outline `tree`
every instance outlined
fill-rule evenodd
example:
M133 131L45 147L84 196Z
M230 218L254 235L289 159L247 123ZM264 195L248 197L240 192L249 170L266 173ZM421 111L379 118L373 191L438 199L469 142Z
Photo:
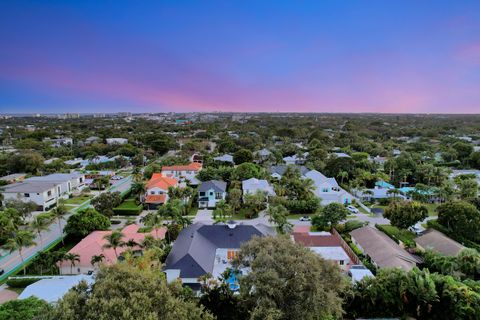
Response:
M103 245L103 248L109 249L113 249L116 257L118 260L118 256L117 249L125 246L125 242L123 240L124 234L117 230L116 230L114 231L113 231L109 234L105 235L104 238L107 242L107 243Z
M53 306L53 310L44 315L45 320L79 320L112 319L134 320L139 319L155 319L176 320L181 319L204 320L213 320L212 316L201 307L197 306L196 302L189 300L181 295L182 289L177 285L167 285L165 278L161 271L160 265L153 264L153 261L148 261L149 256L147 251L144 256L137 259L138 263L118 263L112 266L102 267L96 276L95 286L90 287L84 282L80 283L74 290L70 290L60 301Z
M93 231L100 230L108 230L111 224L109 219L92 208L88 208L68 217L67 223L64 230L67 234L72 236L82 238L88 235Z
M53 210L52 208L51 214L52 218L57 220L58 226L60 231L62 231L61 221L67 213L68 211L66 207L62 204L58 204ZM62 235L61 240L62 238L62 244L64 244L64 239Z
M242 191L238 188L231 188L227 196L227 200L231 207L232 209L234 215L237 209L238 210L240 207L242 199Z
M71 274L73 274L73 267L75 266L76 262L80 262L80 257L78 254L72 253L66 253L63 258L64 261L68 261L70 262L71 270Z
M7 208L0 212L0 244L3 244L8 238L13 237L15 233L18 229L22 222L22 218L20 213L15 209L11 208Z
M480 213L475 206L469 203L461 201L451 201L443 204L437 207L438 217L438 222L452 232L471 241L480 241L480 235L478 231L478 227L480 224Z
M273 205L268 208L267 213L270 223L274 223L276 226L279 233L283 234L288 233L292 230L293 226L289 221L288 223L288 218L289 212L283 205L279 204L274 206Z
M99 254L101 255L93 255L90 262L93 267L94 265L94 268L97 264L98 265L104 261L105 257L103 254Z
M139 201L142 201L142 194L143 196L146 190L146 184L140 181L141 182L134 182L131 187L131 193L137 196Z
M266 208L267 200L266 196L262 191L258 190L255 194L248 194L244 195L244 206L255 215L257 215L260 211L265 209Z
M23 299L12 300L7 302L0 305L0 319L4 320L17 319L28 320L39 319L43 315L49 311L51 307L46 301L39 299L33 296Z
M466 200L472 199L476 197L478 195L479 187L477 181L474 179L460 179L457 183L458 191L458 195L461 199Z
M21 230L16 233L14 237L7 240L4 246L5 249L12 253L17 250L18 250L22 263L22 267L24 264L23 249L37 244L34 242L34 236L32 232L24 230ZM24 275L26 274L26 270L24 267Z
M389 205L385 210L384 217L388 218L392 225L400 229L407 229L412 226L428 217L428 208L420 203L413 201L392 201Z
M237 180L241 181L246 180L251 178L255 178L259 179L263 177L263 173L261 169L258 165L253 164L253 163L246 162L237 166L233 171L231 179L233 180Z
M320 229L329 229L337 225L341 221L346 219L349 213L345 206L339 203L333 202L320 209L318 214L312 218L312 225Z
M234 269L239 270L248 267L251 271L247 274L239 277L240 289L240 301L250 310L250 319L328 319L342 316L342 301L339 295L344 287L344 281L337 266L325 260L307 248L293 242L286 236L270 237L254 238L242 246L238 258L234 263Z
M214 219L216 223L221 222L225 222L231 217L232 213L232 209L230 205L224 200L221 200L216 203L216 207L213 211L213 219Z
M121 204L122 200L119 192L113 192L115 193L108 192L104 192L92 199L91 203L96 210L105 216L110 217L114 214L113 209Z
M98 176L100 177L96 177L93 181L94 186L95 184L96 189L100 190L104 190L105 188L109 187L110 183L110 177L108 176Z
M5 207L15 209L22 217L24 219L30 216L32 212L36 210L37 209L37 205L36 203L32 201L24 202L20 200L14 199L9 199L5 201Z
M30 224L30 228L35 232L36 232L40 239L41 248L42 246L43 248L43 243L42 232L45 231L49 230L49 226L51 222L51 215L47 213L43 213L38 215L34 217L32 222Z
M253 153L249 150L245 149L241 149L237 151L236 151L233 156L234 163L237 165L248 162L252 162L253 160Z

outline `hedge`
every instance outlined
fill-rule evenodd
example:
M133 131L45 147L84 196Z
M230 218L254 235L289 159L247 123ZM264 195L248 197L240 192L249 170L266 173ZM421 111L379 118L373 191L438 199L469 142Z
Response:
M9 287L16 288L24 288L31 284L32 284L42 279L38 278L30 278L24 277L26 278L16 278L8 279L6 282L6 283Z
M120 208L118 207L113 209L113 211L115 215L126 216L133 215L137 215L142 212L144 206L140 205L134 208Z

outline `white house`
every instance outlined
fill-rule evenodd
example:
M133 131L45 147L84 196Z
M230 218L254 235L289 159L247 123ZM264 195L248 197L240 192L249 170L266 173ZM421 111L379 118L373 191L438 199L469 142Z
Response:
M254 178L253 178L246 180L242 181L242 185L243 195L244 196L248 194L254 194L258 192L259 191L263 192L266 196L275 196L276 194L272 186L270 186L267 180L262 180Z
M195 185L199 184L199 180L195 177L202 168L202 163L193 162L187 165L182 165L166 166L162 167L162 175L169 177L172 177L180 181L185 181L190 184Z
M52 146L56 148L63 146L72 145L73 143L73 139L71 138L58 138L54 139L46 138L42 141L45 142L51 143Z
M32 201L37 204L39 210L47 210L55 205L59 199L66 199L73 191L82 189L85 185L85 176L79 173L65 174L58 173L46 176L29 178L17 183L11 184L4 187L2 193L5 200L11 199L20 200L26 202Z
M284 157L283 160L287 165L300 165L305 164L307 159L308 153L309 152L305 153L301 156L296 154L292 156Z
M151 178L146 187L146 191L144 201L148 206L149 209L156 209L158 206L167 202L169 198L168 193L169 188L174 188L178 186L178 182L175 178L163 176L161 173L154 173Z
M106 141L107 144L110 145L120 145L128 143L128 139L122 138L107 138Z
M321 204L326 205L335 202L345 204L351 203L354 197L349 193L340 187L335 179L336 178L328 178L321 173L315 170L311 170L304 175L306 179L307 178L313 180L315 187L314 194L321 199Z

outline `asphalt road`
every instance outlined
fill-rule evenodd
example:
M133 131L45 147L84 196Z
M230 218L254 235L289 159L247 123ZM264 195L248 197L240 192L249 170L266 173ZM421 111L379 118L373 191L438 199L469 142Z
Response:
M49 229L41 233L40 237L37 233L35 239L36 245L22 249L21 256L19 251L15 251L0 258L0 268L6 272L0 277L0 281L1 281L8 277L16 269L22 265L22 256L25 263L32 259L38 252L43 250L64 236L63 231L69 216L76 213L81 208L88 207L91 199L86 201L77 207L71 210L71 213L67 214L64 219L60 220L60 226L56 219L49 227ZM109 191L116 192L116 191L121 192L128 190L131 186L132 182L132 176L127 177L127 178L120 180L114 185L110 187Z

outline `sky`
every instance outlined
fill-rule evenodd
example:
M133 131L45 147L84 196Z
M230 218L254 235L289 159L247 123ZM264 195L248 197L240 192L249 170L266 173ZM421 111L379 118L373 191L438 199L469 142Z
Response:
M181 0L133 1L48 1L0 1L0 113L129 112L355 112L410 113L480 113L480 0L388 1L329 0L315 1L250 0L194 1Z

